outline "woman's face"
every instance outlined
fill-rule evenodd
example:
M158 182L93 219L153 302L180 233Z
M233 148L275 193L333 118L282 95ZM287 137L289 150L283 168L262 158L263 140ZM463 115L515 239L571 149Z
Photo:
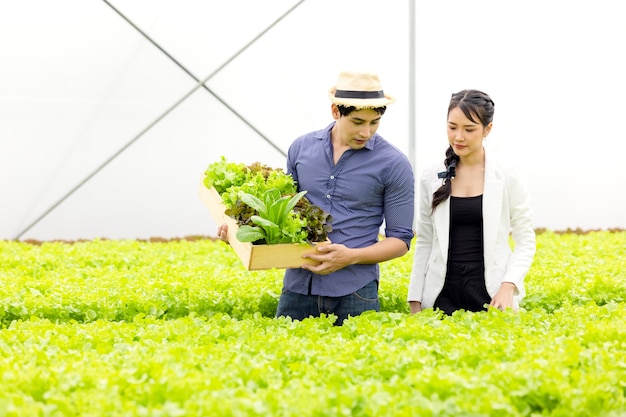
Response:
M492 124L490 123L486 128L479 123L476 123L468 119L460 108L456 107L449 112L448 116L447 129L448 139L450 145L458 156L464 159L473 155L482 155L483 139L489 134Z

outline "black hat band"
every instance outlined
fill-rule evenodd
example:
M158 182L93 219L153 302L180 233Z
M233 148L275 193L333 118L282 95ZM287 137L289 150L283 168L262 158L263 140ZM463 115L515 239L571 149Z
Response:
M362 91L340 90L336 90L335 95L336 98L362 99L378 99L385 98L383 90L373 91Z

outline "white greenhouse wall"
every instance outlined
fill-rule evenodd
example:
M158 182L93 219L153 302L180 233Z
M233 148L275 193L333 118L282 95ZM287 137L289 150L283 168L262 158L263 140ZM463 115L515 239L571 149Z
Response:
M626 35L626 16L615 1L578 2L529 0L516 6L498 0L417 2L415 19L409 19L409 1L342 0L274 1L127 0L121 1L33 0L22 2L0 2L0 239L60 239L177 237L215 234L216 227L196 193L204 167L223 155L232 160L284 167L284 157L217 99L216 94L284 152L297 135L326 126L331 120L327 93L341 69L371 69L380 73L386 92L398 98L384 117L379 132L407 154L413 142L416 176L432 161L441 158L446 147L445 116L450 94L465 87L486 90L496 102L494 128L486 143L495 153L523 168L534 200L536 226L557 230L568 228L626 228L621 148L626 141L626 131L623 127L626 64L621 53ZM209 93L112 9L110 3L199 79L208 78ZM409 91L410 21L415 22L415 91ZM253 40L291 8L295 8L257 40ZM416 137L409 138L410 127L415 125ZM415 110L409 107L410 97L415 96Z

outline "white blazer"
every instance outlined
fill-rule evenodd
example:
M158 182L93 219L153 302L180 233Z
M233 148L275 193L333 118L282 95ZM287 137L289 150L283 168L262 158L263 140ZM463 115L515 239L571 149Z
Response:
M532 263L536 249L536 243L530 198L525 185L516 170L503 168L485 152L485 179L483 195L483 234L486 289L492 298L498 291L502 282L510 282L515 285L514 300L514 309L518 309L519 303L525 294L524 279ZM421 301L422 308L432 308L444 285L447 267L449 240L450 212L450 199L443 200L431 214L431 205L434 191L442 185L443 181L437 177L437 173L446 170L442 162L425 170L420 180L420 199L414 259L408 292L408 301ZM515 248L511 250L510 235L513 239Z

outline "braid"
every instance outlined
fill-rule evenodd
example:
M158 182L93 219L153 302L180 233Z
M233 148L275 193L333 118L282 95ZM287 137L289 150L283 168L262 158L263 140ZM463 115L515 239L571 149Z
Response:
M455 177L456 166L460 158L454 152L451 146L446 151L446 157L444 162L446 167L446 171L438 173L438 177L444 179L443 183L433 194L433 199L431 209L434 210L439 204L450 196L451 192L451 179Z

